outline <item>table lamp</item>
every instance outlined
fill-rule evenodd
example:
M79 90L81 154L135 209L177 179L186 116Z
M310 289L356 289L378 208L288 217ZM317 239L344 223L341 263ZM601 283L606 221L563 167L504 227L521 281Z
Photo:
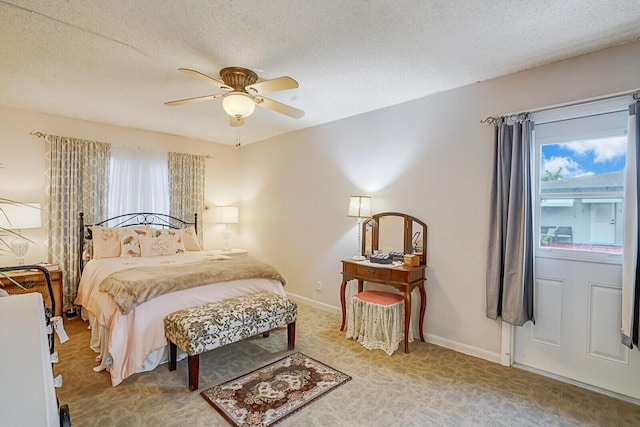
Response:
M217 222L226 225L226 229L223 233L223 237L224 243L223 251L231 251L230 240L231 233L229 224L237 224L239 216L239 211L238 207L228 206L217 207Z
M24 265L24 259L29 247L29 241L20 234L21 230L28 229L41 228L41 209L39 203L0 203L0 228L7 230L12 230L16 236L10 245L12 251L16 257L16 265Z
M367 196L350 196L349 200L348 215L350 217L354 217L358 218L358 254L352 257L353 260L361 261L366 259L362 253L361 236L362 220L371 216L371 198Z

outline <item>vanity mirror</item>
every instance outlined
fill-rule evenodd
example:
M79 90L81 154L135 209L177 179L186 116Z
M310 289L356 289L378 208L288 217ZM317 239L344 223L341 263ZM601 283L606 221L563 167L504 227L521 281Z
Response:
M427 225L419 219L406 214L391 212L386 212L373 215L362 222L362 234L364 237L362 241L362 254L368 257L372 254L381 253L385 254L397 251L406 254L413 254L419 256L421 265L426 265L427 255Z

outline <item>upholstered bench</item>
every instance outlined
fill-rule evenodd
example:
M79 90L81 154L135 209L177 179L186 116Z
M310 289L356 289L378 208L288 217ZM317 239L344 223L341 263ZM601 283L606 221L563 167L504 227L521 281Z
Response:
M285 297L274 293L260 292L176 311L164 317L165 336L169 342L169 370L176 370L177 346L188 354L189 389L192 391L198 389L199 375L199 354L229 344L260 334L268 336L270 330L287 325L288 335L288 347L291 351L295 345L295 323L297 319L297 305Z

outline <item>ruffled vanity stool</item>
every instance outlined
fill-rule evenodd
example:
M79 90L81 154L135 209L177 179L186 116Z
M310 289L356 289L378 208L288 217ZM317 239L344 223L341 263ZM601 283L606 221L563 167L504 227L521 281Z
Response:
M351 298L348 316L346 337L355 339L364 347L370 350L381 349L391 356L398 348L400 343L404 338L404 299L402 295L386 292L370 290L358 293ZM409 342L413 341L411 334L409 334Z

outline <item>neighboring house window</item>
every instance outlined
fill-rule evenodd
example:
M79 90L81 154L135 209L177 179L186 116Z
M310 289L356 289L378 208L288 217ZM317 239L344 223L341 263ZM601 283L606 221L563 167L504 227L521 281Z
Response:
M111 151L109 186L107 207L109 218L122 214L138 212L169 213L169 190L168 167L168 153L140 148L132 148L113 145Z
M626 101L616 105L610 104L598 106L589 105L582 111L559 109L555 118L553 112L535 118L534 139L534 174L536 211L535 222L538 233L538 255L545 255L565 257L607 258L620 263L624 232L623 228L624 172L626 153L628 112Z

